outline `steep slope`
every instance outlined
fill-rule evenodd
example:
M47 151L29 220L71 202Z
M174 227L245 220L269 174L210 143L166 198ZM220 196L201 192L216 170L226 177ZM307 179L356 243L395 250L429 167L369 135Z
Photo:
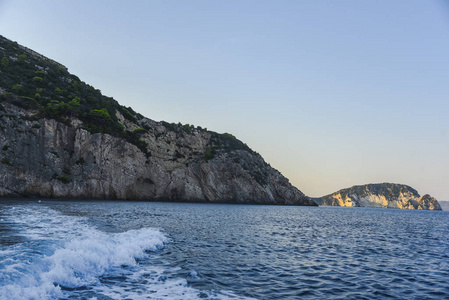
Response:
M66 198L133 199L235 203L316 205L276 170L270 167L261 156L230 134L220 134L190 125L174 124L153 121L120 105L113 99L102 95L100 91L81 81L60 64L14 42L0 36L0 197L22 197L33 196Z
M393 208L406 209L440 210L442 210L437 200L427 194L421 197L416 190L406 185L387 183L382 183L380 184L370 184L358 186L354 186L350 188L344 189L329 195L313 199L317 204L327 206L365 207Z

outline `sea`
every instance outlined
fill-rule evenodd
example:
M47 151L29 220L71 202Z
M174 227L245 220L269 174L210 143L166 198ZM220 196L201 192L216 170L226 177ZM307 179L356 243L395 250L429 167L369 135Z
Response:
M71 200L55 201L40 199L0 199L0 299L258 299L449 299L449 212L366 208L318 207L168 203L146 202L76 201Z

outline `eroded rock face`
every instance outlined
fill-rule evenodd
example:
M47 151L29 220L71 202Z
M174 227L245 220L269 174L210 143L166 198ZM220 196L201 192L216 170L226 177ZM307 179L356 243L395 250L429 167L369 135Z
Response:
M314 199L317 204L327 206L363 207L393 208L404 209L442 210L436 199L427 194L421 197L416 190L406 185L387 183L383 183L381 184L371 184L359 186L354 186L323 197Z
M19 108L9 103L2 103L0 109L0 160L0 197L26 197L30 196L68 198L111 199L128 199L240 203L305 205L317 205L289 183L287 179L266 163L261 156L249 150L241 149L229 149L222 145L216 146L214 133L189 127L189 131L173 130L164 123L142 118L136 123L130 122L117 113L126 130L130 132L140 127L146 128L139 137L146 145L144 150L122 138L100 133L92 134L81 127L81 121L73 119L66 124L50 119L35 119L33 111Z

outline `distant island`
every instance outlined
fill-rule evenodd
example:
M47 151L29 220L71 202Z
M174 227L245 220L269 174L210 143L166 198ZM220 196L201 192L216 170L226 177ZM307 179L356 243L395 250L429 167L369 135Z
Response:
M439 201L440 207L441 205L442 210L447 211L449 211L449 201Z
M442 209L438 201L434 198L427 194L421 197L416 190L407 185L388 183L382 183L378 184L370 184L354 186L349 188L343 189L329 195L324 196L320 198L312 198L318 205L329 206L360 207L395 208L402 209L439 210L443 210Z
M115 199L224 203L299 205L317 206L312 200L295 187L279 172L266 163L261 156L231 134L227 133L221 134L188 124L157 122L143 116L129 107L124 107L112 98L102 95L101 91L82 81L61 64L0 35L0 197L36 197L59 198Z

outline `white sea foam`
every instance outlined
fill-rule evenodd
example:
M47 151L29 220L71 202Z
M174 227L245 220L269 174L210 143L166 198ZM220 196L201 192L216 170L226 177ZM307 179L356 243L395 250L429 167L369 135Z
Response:
M183 278L172 276L178 270L175 268L159 267L150 267L128 275L127 280L129 284L140 283L132 289L129 289L129 285L124 286L116 285L105 285L94 288L103 295L113 299L124 299L123 295L126 295L126 299L140 300L149 299L170 299L183 300L207 298L213 300L238 299L252 299L238 296L231 292L221 291L201 291L189 286L187 280Z
M56 250L54 254L47 258L50 265L49 271L43 274L42 277L57 284L65 287L74 288L96 283L99 277L109 270L115 267L128 266L136 266L136 259L143 258L146 250L156 250L169 240L162 233L157 230L148 228L139 229L116 234L107 234L97 231L93 231L89 232L86 238L79 239L68 242L62 249Z
M146 228L113 234L104 233L88 225L83 218L65 216L53 210L46 208L33 209L23 207L12 210L8 221L17 223L22 229L21 234L28 238L28 242L3 249L0 253L0 299L55 299L63 296L60 286L70 288L74 288L97 283L100 276L111 269L126 266L136 266L136 260L146 257L146 251L153 251L163 247L164 243L168 242L168 238L157 229Z
M202 291L189 286L187 279L178 276L180 269L157 263L152 263L156 254L150 254L163 247L169 240L159 229L145 228L118 233L105 233L90 225L87 218L75 216L67 216L45 206L37 205L12 207L4 220L20 228L19 234L27 241L11 246L0 248L0 300L21 299L55 299L73 297L92 299L107 297L115 299L197 299L206 297L210 299L244 299L230 292L220 291ZM198 279L201 277L193 269L187 277Z

